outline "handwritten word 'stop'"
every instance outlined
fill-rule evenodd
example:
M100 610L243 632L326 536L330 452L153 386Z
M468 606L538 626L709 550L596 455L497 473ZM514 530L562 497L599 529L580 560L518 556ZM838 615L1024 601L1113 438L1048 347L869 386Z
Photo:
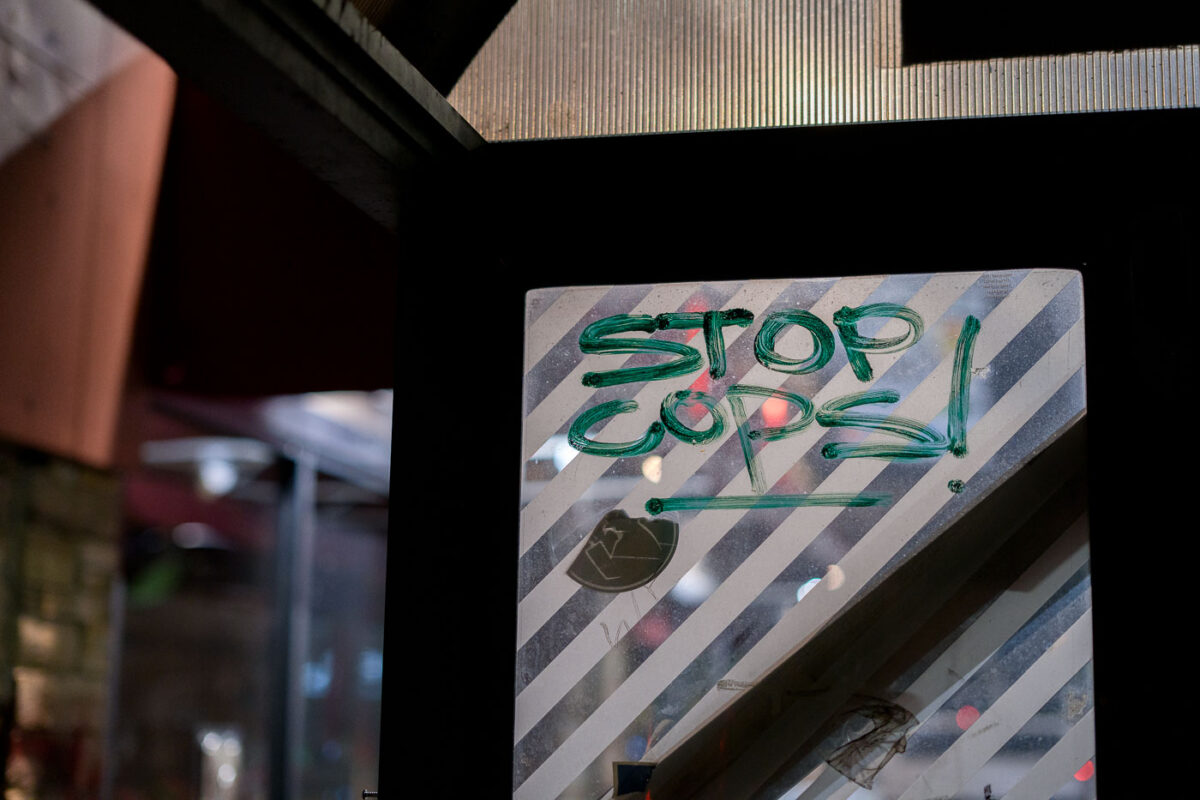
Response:
M585 354L627 354L643 353L675 356L660 364L586 373L581 380L584 385L596 388L628 383L670 379L702 369L702 357L699 351L686 343L638 338L618 338L618 334L635 332L648 333L663 330L698 330L703 332L710 376L719 379L726 374L726 356L723 330L729 326L748 327L754 320L754 314L744 308L718 311L662 313L655 316L622 314L607 317L588 325L580 335L579 346ZM890 303L875 303L854 308L844 307L834 314L833 320L855 376L861 381L869 381L873 374L866 353L896 353L914 345L923 335L923 322L916 312L904 306ZM788 374L806 374L823 368L833 356L835 347L833 331L813 313L803 310L787 310L770 313L764 320L755 338L754 353L758 362L768 369ZM777 338L792 325L805 329L812 336L813 352L807 358L797 359L781 355L775 349ZM863 336L858 329L858 322L869 317L902 319L909 328L899 336L884 338Z

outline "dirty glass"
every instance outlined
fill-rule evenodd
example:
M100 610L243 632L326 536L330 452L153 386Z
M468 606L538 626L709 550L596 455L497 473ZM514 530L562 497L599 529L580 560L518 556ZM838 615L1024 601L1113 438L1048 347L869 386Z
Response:
M614 762L656 761L987 494L1085 412L1082 289L1079 274L1055 269L815 279L558 288L531 291L527 299L522 493L513 796L601 798L612 788ZM996 641L973 682L918 684L920 708L899 684L893 694L915 719L895 726L906 748L881 764L875 753L841 751L806 780L820 795L887 786L885 797L902 796L901 784L950 744L940 729L966 705L983 715L1067 628L1086 657L979 766L982 774L1014 759L1035 764L1073 729L1090 730L1090 636L1086 565L1077 564L1078 576L1056 588L1047 608L1021 608L1012 642ZM1089 749L1078 741L1064 759ZM1063 781L1093 757L1088 751ZM995 793L1013 781L995 778Z

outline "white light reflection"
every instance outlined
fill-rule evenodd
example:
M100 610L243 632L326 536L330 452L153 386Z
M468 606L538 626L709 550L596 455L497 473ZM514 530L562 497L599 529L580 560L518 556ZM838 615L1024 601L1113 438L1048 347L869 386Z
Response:
M820 583L821 578L812 578L799 586L796 593L796 601L798 602L816 586Z
M234 800L241 795L238 785L241 771L243 750L240 733L235 729L206 728L196 732L203 753L201 767L199 792L196 796L201 800Z
M383 674L383 657L380 651L372 649L366 649L360 655L358 669L360 679L364 684L373 685L381 682Z
M651 482L656 484L661 481L663 460L661 456L651 455L646 458L642 463L642 472L644 477Z
M557 471L562 471L580 452L571 446L566 435L557 434L550 437L532 456L530 460L552 460Z
M228 787L236 780L237 774L237 770L231 763L222 763L218 769L217 776L219 783L224 787Z
M843 585L845 578L843 570L837 564L828 566L825 578L828 590L833 591L838 589Z
M554 446L553 455L553 461L557 470L562 471L580 452L571 446L566 436L555 436L553 438L558 440Z
M703 569L702 564L697 564L683 576L672 590L671 595L678 601L687 605L699 605L715 590L717 583L715 579Z
M238 481L238 472L233 463L229 460L217 458L206 458L200 461L198 469L198 488L201 493L210 497L219 497L225 495L235 487Z
M303 695L311 699L318 699L326 696L332 683L333 669L333 657L331 651L325 651L320 661L304 662L301 679Z

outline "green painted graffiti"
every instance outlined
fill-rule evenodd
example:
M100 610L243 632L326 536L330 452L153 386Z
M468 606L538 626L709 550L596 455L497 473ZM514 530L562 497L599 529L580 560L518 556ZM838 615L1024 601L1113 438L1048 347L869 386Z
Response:
M572 447L586 454L615 458L642 455L651 451L660 444L665 433L665 427L658 421L651 424L644 435L639 440L623 443L603 443L588 439L585 434L590 428L602 420L623 413L635 412L639 406L634 400L614 400L599 405L582 413L571 426L568 435L568 441Z
M833 333L827 325L810 312L802 309L771 313L762 324L754 344L756 359L764 366L775 371L794 374L805 374L819 370L827 364L834 354L835 343ZM813 353L807 359L795 359L782 356L775 351L776 338L790 325L795 325L808 329L813 341Z
M921 338L923 331L923 321L915 311L904 306L890 303L877 303L853 308L843 307L833 315L833 319L847 353L847 358L856 377L865 383L874 376L865 353L872 352L881 354L898 352L912 346ZM861 336L858 332L858 321L869 317L887 317L901 319L909 324L909 330L899 336L883 339Z
M887 494L849 493L815 493L807 494L750 495L709 497L671 498L650 498L644 506L649 514L656 515L671 511L694 510L722 510L815 507L867 507L891 503L891 496Z
M725 416L719 405L719 398L705 392L681 390L667 394L660 407L660 419L668 431L681 441L695 445L704 444L720 437L725 430ZM712 418L712 422L709 428L697 431L685 425L678 420L677 413L680 408L694 407L698 405L704 407Z
M815 421L825 428L848 428L894 436L899 441L878 443L830 442L820 450L826 459L871 457L903 461L938 457L948 452L961 459L967 452L967 429L974 346L981 329L980 320L968 315L960 329L953 362L945 433L910 418L858 410L860 406L899 403L900 395L892 389L877 389L849 394L827 401L817 410L809 397L780 389L740 384L730 385L725 392L754 495L721 497L653 498L645 506L652 515L674 510L733 508L755 509L831 505L858 507L891 502L887 495L795 494L770 495L756 452L764 445L799 434ZM703 330L710 377L719 378L726 374L724 327L747 327L754 315L743 309L649 315L616 315L588 325L579 338L582 352L614 354L652 353L674 357L660 364L586 373L582 383L597 387L670 378L700 370L703 360L699 351L683 343L650 339L616 338L616 333L667 330ZM582 453L613 458L644 455L659 445L667 432L685 444L704 445L721 439L727 426L718 396L693 389L668 392L661 404L658 417L637 440L610 443L587 438L589 429L606 419L639 409L635 400L611 400L584 411L570 426L568 442ZM923 335L924 323L916 311L897 304L879 303L836 311L833 318L853 373L862 382L872 378L868 355L899 352L914 345ZM797 310L768 314L754 341L755 358L767 369L801 375L821 368L830 361L835 345L834 332L811 312ZM786 425L754 427L744 401L749 397L783 401L794 408L794 420ZM788 325L799 325L812 335L813 353L803 360L784 357L775 351L776 340ZM860 321L869 317L896 318L908 323L908 330L899 336L880 338L862 336L857 329ZM679 419L680 410L702 406L712 423L699 431Z
M763 387L743 385L732 385L726 393L733 414L743 455L754 491L761 494L766 492L765 480L761 474L753 443L757 439L766 442L779 440L800 432L811 424L814 417L813 404L809 399L801 395ZM801 415L797 421L784 426L756 429L750 429L742 398L746 396L782 399L802 410Z

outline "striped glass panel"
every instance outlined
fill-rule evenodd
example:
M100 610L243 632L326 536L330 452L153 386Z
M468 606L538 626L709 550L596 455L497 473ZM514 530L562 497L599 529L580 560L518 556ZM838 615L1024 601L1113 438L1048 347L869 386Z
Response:
M612 762L656 760L972 506L1085 412L1082 287L1079 274L1061 269L816 279L546 289L528 294L513 796L599 798L612 786ZM979 663L1036 620L1059 590L1071 584L1073 617L1052 617L1068 627L1089 612L1085 526L1074 529L1043 595L1025 593L988 609L1000 622L960 634L942 653L967 653ZM936 670L893 688L932 738L951 689ZM1030 712L1011 732L1019 744L1048 703L1063 705L1086 663L1055 664L1067 676L1044 698L1023 699ZM1005 667L1014 681L1036 664L1041 652L1027 647ZM1017 745L1004 741L979 759L1009 762ZM1005 685L955 689L999 698Z

